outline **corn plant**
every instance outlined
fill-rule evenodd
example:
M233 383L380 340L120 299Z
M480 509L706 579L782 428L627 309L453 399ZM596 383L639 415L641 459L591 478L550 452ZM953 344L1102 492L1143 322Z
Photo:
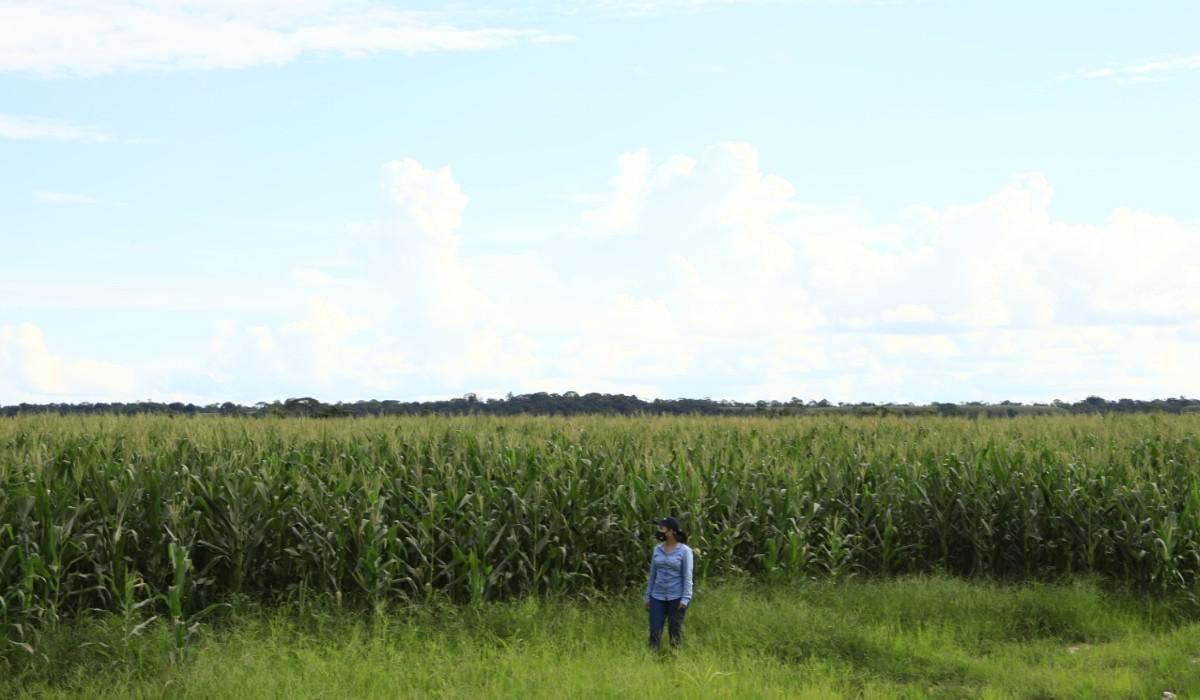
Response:
M67 616L98 610L120 614L131 637L156 618L169 624L182 656L202 616L233 600L315 600L380 609L393 602L418 603L440 597L464 603L527 595L627 590L644 583L655 517L680 517L696 550L697 585L714 576L841 577L941 571L968 576L1032 579L1087 572L1155 592L1196 594L1200 574L1200 415L1007 418L1003 419L806 417L779 419L645 417L288 419L24 416L0 422L0 645L18 652L34 651L38 631Z

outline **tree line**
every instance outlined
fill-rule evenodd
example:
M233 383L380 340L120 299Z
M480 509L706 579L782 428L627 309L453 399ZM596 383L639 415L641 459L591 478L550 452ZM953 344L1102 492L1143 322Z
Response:
M825 399L746 402L692 398L644 400L634 395L593 393L581 394L571 391L560 394L543 392L482 399L471 393L456 398L428 401L368 400L326 403L308 396L246 405L230 402L196 405L191 403L146 401L21 404L0 406L0 417L35 414L107 414L124 415L147 414L190 416L305 417L316 418L403 415L644 415L725 415L788 416L812 414L997 417L1032 415L1163 412L1172 414L1200 412L1200 400L1183 397L1148 400L1121 399L1109 400L1094 395L1077 402L1054 401L1049 403L983 402L914 404L910 403L833 403Z

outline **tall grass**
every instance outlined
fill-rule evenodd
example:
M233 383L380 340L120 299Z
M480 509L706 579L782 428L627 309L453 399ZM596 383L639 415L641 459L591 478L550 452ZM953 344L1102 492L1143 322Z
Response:
M785 581L778 585L735 582L709 585L687 621L683 653L658 655L646 650L646 614L635 600L580 601L554 596L469 606L419 605L380 616L323 608L249 607L228 623L215 625L192 647L187 665L163 664L173 645L167 625L154 625L125 650L120 627L113 618L79 621L47 633L42 643L52 661L0 675L0 698L38 698L515 698L776 698L1022 698L1161 698L1165 690L1187 699L1200 693L1200 623L1166 619L1165 601L1151 597L1109 592L1081 580L1068 585L998 585L939 577L896 577L828 584Z
M930 572L1024 580L1087 572L1155 592L1195 593L1200 569L1200 416L1140 415L999 420L864 418L741 419L703 418L396 418L328 421L25 416L0 422L0 635L22 649L40 628L83 611L104 609L138 620L152 612L171 618L183 645L190 619L212 606L244 598L385 605L444 597L468 603L531 594L618 591L644 581L651 519L667 512L679 516L693 536L699 578L737 573L824 578Z

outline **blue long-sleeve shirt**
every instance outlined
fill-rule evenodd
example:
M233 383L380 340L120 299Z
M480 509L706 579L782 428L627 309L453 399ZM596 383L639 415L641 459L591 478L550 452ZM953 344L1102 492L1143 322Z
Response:
M658 600L680 600L685 605L690 604L693 592L693 552L687 545L680 543L669 553L665 551L662 544L656 546L652 555L649 578L644 599L648 602L652 597Z

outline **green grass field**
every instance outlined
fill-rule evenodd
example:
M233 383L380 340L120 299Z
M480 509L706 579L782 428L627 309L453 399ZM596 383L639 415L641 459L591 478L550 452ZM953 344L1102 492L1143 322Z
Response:
M1193 660L1200 657L1200 416L1136 415L989 420L824 417L791 419L617 418L190 419L39 416L0 421L0 697L72 695L120 697L395 697L641 697L670 693L698 696L1149 697L1200 692ZM687 651L677 658L653 659L644 650L639 588L645 580L654 517L678 515L696 547L697 601L689 614Z
M1167 602L1103 591L1094 584L1001 586L933 576L833 584L725 583L700 590L686 624L684 650L656 656L645 650L645 616L637 597L596 601L535 598L476 606L433 604L373 613L247 609L206 629L189 644L182 663L170 663L173 645L167 625L155 626L126 642L116 619L74 624L43 640L53 658L27 667L21 675L0 678L0 697L160 698L636 698L659 697L698 698L1160 698L1165 690L1184 698L1200 695L1200 623L1186 621Z

